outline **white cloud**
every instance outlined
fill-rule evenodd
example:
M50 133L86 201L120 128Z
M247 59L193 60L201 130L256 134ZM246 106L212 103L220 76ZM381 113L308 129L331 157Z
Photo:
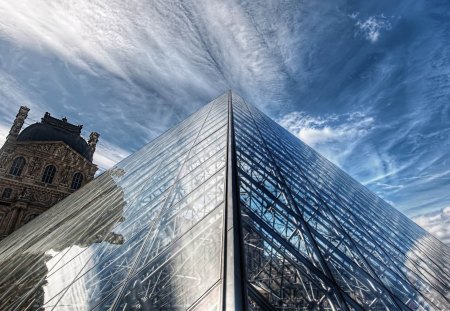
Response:
M388 148L377 149L371 142L369 135L376 133L380 128L375 119L367 113L356 112L338 115L334 114L318 117L314 117L303 112L293 112L282 117L278 122L296 136L319 152L326 158L346 171L364 185L368 186L380 196L385 197L386 192L392 194L401 191L405 186L395 179L396 175L408 166L409 162L399 163L396 157L389 152Z
M446 244L450 246L450 206L440 210L417 216L412 218L417 224L439 239Z
M373 117L365 115L364 113L358 112L340 115L326 115L323 117L314 117L302 112L292 112L282 117L278 122L292 133L298 137L304 142L316 149L329 159L339 165L352 151L355 144L372 130L375 121Z
M93 161L99 168L99 173L103 172L103 171L112 167L117 163L126 157L131 153L125 150L106 141L99 141L99 143L97 146Z
M306 143L313 146L324 143L333 141L340 142L352 140L361 137L368 133L372 127L374 122L373 118L358 112L349 114L339 115L327 115L323 117L314 117L302 112L293 112L281 118L278 122L283 126L293 133Z
M181 99L187 90L194 88L213 95L217 95L216 87L225 90L230 86L245 84L250 88L263 83L265 91L273 91L280 87L284 78L282 74L283 61L271 50L255 25L253 20L239 3L218 1L207 1L200 4L176 1L135 1L125 2L118 0L112 0L107 3L98 0L69 2L56 0L34 1L17 0L13 2L4 1L0 2L0 37L17 42L21 45L39 52L52 52L65 61L81 68L94 75L100 75L99 67L128 82L131 86L135 87L136 80L142 81L164 93L168 97L173 97L176 93ZM290 36L284 36L281 41L273 37L274 45L289 49Z
M271 11L262 10L256 5L256 13L264 15L257 19L249 13L254 5L214 0L201 3L175 0L133 1L110 0L106 3L100 0L61 1L55 0L18 1L0 1L0 67L0 110L13 117L20 105L28 105L38 120L46 110L57 116L65 115L71 120L76 119L89 130L101 132L102 138L135 150L197 109L202 104L232 87L252 103L268 103L267 98L282 98L270 94L285 94L286 76L291 70L286 62L298 64L291 55L299 37L292 23L278 27L273 21L281 16L272 16ZM98 158L100 166L110 167L113 159L120 159L100 152ZM291 20L302 11L280 10L284 20ZM6 127L11 121L0 119ZM275 0L271 5L279 6ZM135 135L129 140L130 133Z
M0 146L2 146L6 140L6 138L9 132L10 128L7 127L0 124Z
M358 32L362 34L365 38L373 43L377 42L379 38L382 31L385 31L393 29L391 23L387 17L382 14L378 16L369 16L365 21L357 19L357 16L360 14L354 13L348 16L355 20L357 20L355 24L358 28Z
M118 15L113 5L102 6L98 3L78 1L72 3L53 1L36 1L32 2L24 1L9 2L2 1L0 5L0 13L2 17L0 24L0 35L8 39L16 40L22 44L40 50L51 50L68 61L89 70L90 68L89 61L94 61L122 77L127 78L122 69L113 58L108 55L107 48L109 37L112 33L113 21L117 21ZM91 35L96 31L105 35L94 41ZM121 42L120 38L116 37L118 46Z

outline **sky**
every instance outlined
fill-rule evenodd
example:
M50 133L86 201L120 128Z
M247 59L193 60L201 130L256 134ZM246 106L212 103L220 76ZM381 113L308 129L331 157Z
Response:
M102 135L93 161L104 171L227 90L232 89L381 197L446 243L450 245L450 2L443 0L356 1L352 0L201 1L149 0L33 0L0 1L0 144L4 141L20 104L31 108L26 125L37 122L47 110L55 117L67 117L71 123L84 124L83 135L95 130Z

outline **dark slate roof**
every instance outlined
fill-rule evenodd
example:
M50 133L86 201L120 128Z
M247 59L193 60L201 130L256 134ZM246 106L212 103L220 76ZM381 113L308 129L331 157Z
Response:
M87 142L80 136L82 127L81 125L74 125L67 122L67 119L64 118L61 120L51 117L47 112L41 122L30 125L21 132L17 138L17 141L60 141L65 143L85 158L92 162L92 155L91 150Z

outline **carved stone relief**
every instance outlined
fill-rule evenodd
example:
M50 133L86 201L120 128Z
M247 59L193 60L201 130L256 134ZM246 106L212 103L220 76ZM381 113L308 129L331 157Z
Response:
M8 154L5 152L0 155L0 167L5 168L8 161Z
M42 160L41 158L37 157L33 157L33 158L30 162L29 166L28 167L28 175L32 176L36 176L39 171L41 170L43 161Z
M33 201L33 191L29 188L24 188L24 190L19 194L18 199L22 201L26 201L30 202Z

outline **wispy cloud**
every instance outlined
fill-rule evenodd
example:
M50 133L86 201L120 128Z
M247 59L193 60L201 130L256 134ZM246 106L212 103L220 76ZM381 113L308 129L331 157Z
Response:
M245 81L250 87L264 83L267 91L281 87L283 78L281 74L283 61L278 58L243 6L234 2L208 1L201 4L176 1L155 1L149 2L133 1L125 4L121 1L109 1L107 5L100 1L78 1L69 3L58 1L37 1L31 2L19 0L13 3L5 2L0 3L0 38L17 42L30 49L38 51L51 51L66 62L73 64L94 75L102 75L100 68L129 83L131 88L135 88L144 85L157 90L163 98L186 95L186 89L200 91L216 97L218 89L225 89L230 86L239 86ZM284 47L290 41L282 40Z
M0 97L3 103L16 103L14 102L26 104L32 103L32 101L28 95L26 90L20 84L15 78L0 67ZM1 55L0 58L1 60Z
M398 184L394 184L386 179L396 174L403 169L393 155L385 148L378 150L371 141L373 136L380 130L380 126L370 113L356 112L341 114L332 114L314 117L303 112L292 112L282 117L278 122L303 141L314 148L327 158L345 170L362 183L371 187L381 196L401 189L405 186Z
M403 186L405 185L397 185L387 184L379 182L378 181L377 186L385 190L399 190L405 187Z
M389 18L383 14L376 16L369 16L367 19L363 20L358 19L359 13L353 13L348 16L352 19L356 20L355 26L357 27L357 32L361 34L366 39L373 43L377 42L380 36L382 31L388 31L392 29L392 25Z
M327 158L342 168L346 169L350 174L366 185L375 184L382 190L396 190L404 187L401 185L394 185L384 182L386 178L395 174L404 169L397 162L394 156L390 154L386 147L378 151L371 142L372 138L380 129L380 125L376 122L375 118L368 113L356 112L341 114L333 114L314 117L303 112L292 112L282 117L278 122L287 129L303 141L317 150Z
M425 210L429 211L434 210L449 199L449 194L441 187L435 187L436 183L443 185L450 183L450 173L448 169L438 171L432 167L439 165L446 167L444 158L440 157L433 160L426 159L423 148L430 145L431 137L442 137L434 133L428 134L429 140L418 142L408 129L411 124L401 119L397 126L380 123L370 112L357 112L341 114L328 114L316 117L304 112L294 112L283 116L278 122L302 140L314 148L391 204L402 210L411 217ZM418 128L417 122L424 122L417 117L414 122ZM414 140L414 144L408 143Z
M0 83L0 95L5 94L0 107L12 117L20 105L26 104L35 112L49 111L58 116L65 115L85 126L86 131L100 131L102 141L111 146L121 146L129 152L134 151L156 136L194 111L204 103L230 88L235 89L252 102L263 103L265 98L275 98L283 92L289 70L285 64L284 51L292 51L295 41L285 34L294 31L286 26L278 28L268 20L270 13L257 20L248 12L255 7L237 2L209 1L200 3L174 1L109 1L107 5L101 1L87 1L63 2L54 0L29 2L19 0L13 3L0 1ZM282 11L286 19L291 20L299 11ZM273 1L274 10L280 5Z
M384 130L383 126L377 125L375 118L365 113L357 112L339 115L335 114L314 117L304 112L291 112L277 121L292 133L340 166L345 167L350 174L368 186L391 205L398 207L395 201L389 198L400 198L404 195L410 196L414 194L408 204L411 209L406 211L413 216L419 211L428 209L440 201L432 202L427 198L429 193L418 190L426 184L443 179L448 182L449 170L425 175L429 165L417 171L424 172L413 178L401 178L411 174L411 167L419 162L420 153L406 161L401 161L390 150L404 138L400 135L390 142L377 148L371 143L372 137L379 137L378 131ZM439 239L450 245L450 206L439 210L413 217L413 220ZM437 133L430 133L427 137L436 137ZM437 199L446 199L437 193Z
M284 116L278 120L279 123L303 141L319 151L336 164L341 165L346 158L353 150L354 146L372 130L375 122L374 118L365 114L360 112L356 112L339 115L335 114L314 117L303 112L293 112Z
M3 145L6 140L6 138L9 132L10 128L6 127L2 125L0 125L0 145Z
M450 207L446 207L437 211L417 216L412 218L416 223L425 229L446 244L450 246Z
M111 144L107 142L100 142L97 146L93 161L99 168L98 174L108 169L114 166L114 165L122 160L130 154L130 152L120 147Z

